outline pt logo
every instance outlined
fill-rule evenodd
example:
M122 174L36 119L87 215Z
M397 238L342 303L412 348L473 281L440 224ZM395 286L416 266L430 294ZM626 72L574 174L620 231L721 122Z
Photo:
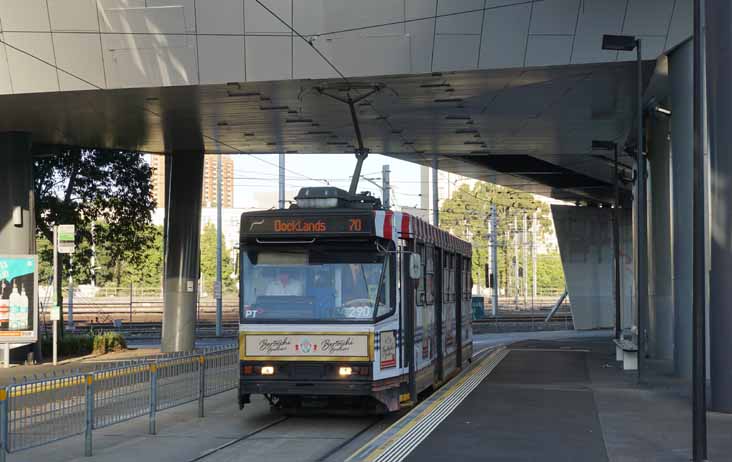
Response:
M295 350L302 353L308 354L308 353L317 351L317 346L316 344L312 344L307 338L303 338L300 342L300 343L295 345Z

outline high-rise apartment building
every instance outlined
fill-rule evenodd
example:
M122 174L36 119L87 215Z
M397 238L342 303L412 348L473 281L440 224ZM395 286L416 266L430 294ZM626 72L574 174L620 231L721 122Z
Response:
M164 196L165 188L165 156L157 155L150 155L148 160L153 171L151 175L152 193L155 200L157 208L164 208L165 206Z
M202 193L202 207L215 207L217 198L217 177L218 159L217 155L206 155L205 158ZM153 155L150 158L150 164L153 169L153 173L151 178L153 194L158 208L165 208L164 194L165 188L165 156ZM233 208L234 184L234 161L229 157L225 155L222 159L222 208Z
M205 159L203 185L202 192L203 192L202 207L216 207L217 199L217 179L218 159L218 155L206 155ZM228 156L222 156L222 208L233 208L234 164L233 159Z

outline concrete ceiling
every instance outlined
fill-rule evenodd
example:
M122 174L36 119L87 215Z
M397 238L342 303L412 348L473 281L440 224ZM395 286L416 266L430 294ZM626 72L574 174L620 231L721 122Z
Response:
M634 112L635 67L633 63L604 63L543 68L456 72L354 79L305 80L174 87L84 91L0 96L4 115L0 120L0 131L19 130L32 132L39 151L46 145L69 145L127 149L156 153L199 149L203 143L207 153L351 153L357 144L348 106L317 92L318 88L344 97L349 91L354 98L378 86L380 90L356 105L365 145L371 151L427 165L437 154L441 169L565 200L590 199L608 203L612 195L611 165L603 153L591 152L592 139L624 141L631 129Z

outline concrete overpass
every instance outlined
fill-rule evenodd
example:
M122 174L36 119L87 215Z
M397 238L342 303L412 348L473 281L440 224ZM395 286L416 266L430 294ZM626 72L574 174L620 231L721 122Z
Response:
M614 167L606 152L592 150L592 140L609 140L635 150L634 52L603 51L602 34L635 35L643 42L646 137L645 151L650 165L650 285L640 291L650 301L641 314L643 356L673 362L677 374L689 378L691 368L691 115L691 0L465 0L448 2L436 0L214 0L0 0L0 139L3 168L0 172L0 253L33 253L32 154L72 146L138 150L166 155L170 166L166 263L166 349L190 348L196 294L187 285L197 279L200 190L204 152L247 153L352 152L357 145L347 106L329 96L364 98L355 106L367 149L426 165L436 159L441 169L590 206L586 214L558 210L560 248L574 306L586 328L611 326L613 303L608 219L613 198ZM717 407L732 410L732 370L731 339L720 330L732 324L725 279L732 261L725 181L732 168L725 159L730 97L725 84L729 76L729 39L722 26L710 23L709 35L719 41L708 44L712 174L711 263L710 293L712 381ZM624 258L622 328L635 327L631 211L634 182L622 182ZM630 156L621 157L621 177L630 180L636 167ZM723 1L708 1L721 18L730 18ZM9 220L16 204L25 212L20 226ZM658 105L671 111L670 117L655 112Z

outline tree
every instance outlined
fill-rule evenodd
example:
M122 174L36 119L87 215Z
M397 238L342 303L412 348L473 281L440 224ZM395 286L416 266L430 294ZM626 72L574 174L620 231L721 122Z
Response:
M204 290L210 294L214 294L214 283L216 279L216 248L217 244L216 227L211 222L204 226L201 236L201 248L200 250L201 260L200 264L201 272L204 282ZM236 281L230 278L231 268L230 250L226 248L225 242L222 242L222 284L225 291L231 292L236 290Z
M163 269L163 226L148 226L142 231L148 243L140 249L126 251L120 256L112 256L104 247L96 253L96 281L98 285L111 285L119 287L126 287L132 284L139 287L153 287L162 285Z
M560 289L565 287L565 280L560 257L559 254L555 254L537 255L537 286L541 288Z
M488 248L489 224L491 205L495 203L497 214L498 258L499 276L499 282L506 294L510 292L507 275L512 268L511 263L517 257L522 267L520 242L524 215L528 216L527 221L530 230L535 213L540 236L552 231L552 225L549 209L545 203L535 200L531 194L488 183L480 182L471 187L463 184L451 197L444 202L440 210L440 226L458 236L473 243L472 277L479 286L484 286L485 270L489 254ZM514 238L519 238L519 254L515 255ZM514 219L518 226L514 228Z
M52 243L54 225L71 224L76 226L77 248L71 260L75 281L88 283L92 274L90 261L95 247L97 252L106 252L113 264L118 264L126 254L128 259L139 259L154 240L154 235L150 231L152 212L156 205L151 193L151 168L144 160L142 154L109 150L92 150L71 148L61 152L37 157L34 164L35 197L38 235ZM64 265L69 268L69 259L64 259Z

